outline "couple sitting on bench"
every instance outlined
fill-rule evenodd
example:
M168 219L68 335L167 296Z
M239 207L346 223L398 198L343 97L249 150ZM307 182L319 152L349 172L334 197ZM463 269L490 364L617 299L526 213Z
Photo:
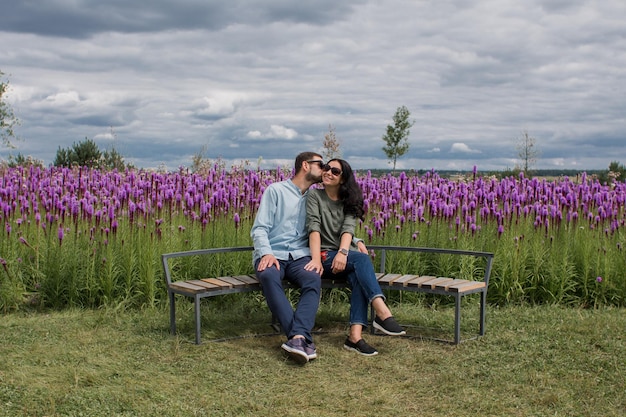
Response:
M402 335L406 332L395 320L386 303L364 243L354 237L356 222L364 216L363 195L349 164L342 159L332 159L326 164L318 153L304 151L295 158L295 173L293 178L269 185L263 194L251 232L254 247L253 263L270 311L278 320L288 340L280 346L297 363L304 364L318 357L312 334L321 293L321 277L345 278L352 289L350 304L350 331L343 348L368 356L376 355L378 351L363 340L362 331L368 324L368 309L370 302L376 314L372 326L388 335ZM294 310L286 296L282 284L284 278L301 289L300 298ZM309 190L310 186L321 182L324 187Z

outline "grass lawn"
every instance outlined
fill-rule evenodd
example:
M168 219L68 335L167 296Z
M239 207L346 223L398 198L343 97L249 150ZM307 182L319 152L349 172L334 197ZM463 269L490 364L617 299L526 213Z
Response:
M626 311L622 309L583 310L556 306L488 308L486 336L455 346L429 340L372 336L365 338L381 352L377 357L363 357L342 349L347 309L341 306L323 306L318 317L318 359L301 368L285 357L279 347L284 338L272 334L194 345L190 303L180 303L179 336L169 336L167 307L128 311L121 308L9 314L1 317L0 335L0 416L387 416L622 416L626 411ZM268 332L269 313L265 310L236 300L228 304L203 306L203 338ZM422 307L392 306L398 318L440 317L445 327L452 323L453 309L443 306L434 311ZM210 323L208 319L222 310L218 322Z

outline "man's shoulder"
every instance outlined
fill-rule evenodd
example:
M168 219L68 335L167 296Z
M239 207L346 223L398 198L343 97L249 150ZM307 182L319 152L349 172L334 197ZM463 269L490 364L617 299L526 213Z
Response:
M279 189L287 187L291 186L290 185L291 180L283 180L275 182L274 182L270 184L265 188L267 189Z
M280 191L286 187L285 181L278 181L280 182L275 182L268 185L265 189L264 193L280 192Z

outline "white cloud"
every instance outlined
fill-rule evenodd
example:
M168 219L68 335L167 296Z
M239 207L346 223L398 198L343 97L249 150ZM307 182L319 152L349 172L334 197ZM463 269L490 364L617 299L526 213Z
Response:
M103 141L111 141L115 140L116 137L115 137L114 133L108 132L106 133L97 134L92 138L96 141L102 140Z
M65 92L57 93L46 97L42 102L44 104L48 106L73 106L81 102L78 92L74 91L69 91Z
M250 131L246 134L248 138L257 139L282 139L291 140L299 136L296 130L279 125L271 125L268 131L262 134L259 130Z
M453 143L451 147L450 152L455 153L464 153L469 154L476 153L480 153L480 151L471 149L469 146L464 143Z
M273 125L270 127L271 135L278 138L289 139L293 139L297 137L298 133L293 129L282 126L277 125Z

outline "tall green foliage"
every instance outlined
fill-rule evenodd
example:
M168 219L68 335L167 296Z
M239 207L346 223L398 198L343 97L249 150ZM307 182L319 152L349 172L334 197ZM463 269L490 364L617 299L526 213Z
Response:
M163 174L126 170L121 176L83 168L20 168L3 172L1 192L11 200L0 209L0 312L22 308L24 304L43 307L94 306L114 304L152 306L166 299L159 254L202 248L251 245L250 232L260 194L267 184L287 178L278 171L212 171L205 175L177 173ZM500 198L496 180L479 179L454 183L435 179L419 182L415 193L408 192L403 202L400 193L411 179L402 174L397 178L389 175L378 181L364 176L363 186L370 198L367 220L357 226L356 235L365 239L367 244L452 248L495 252L495 257L488 295L489 302L495 304L554 304L590 307L626 305L626 267L623 199L602 211L611 209L618 218L613 222L604 221L597 211L583 212L583 207L589 209L610 190L586 179L580 195L586 203L568 205L563 219L545 212L549 223L540 222L542 212L506 211L502 217L496 206L510 204L504 193ZM465 276L481 277L485 265L479 261L462 261L449 257L395 255L388 254L387 264L393 272L454 277ZM216 261L197 257L172 260L171 267L175 280L251 273L252 264L249 253L242 252ZM483 192L480 207L472 214L469 199L454 213L447 201L467 197L470 190ZM534 188L527 195L535 194L543 184L537 181L524 181L525 186ZM446 193L446 200L426 195L436 189ZM34 189L39 189L43 192L30 202ZM391 198L375 199L373 191ZM572 182L563 182L559 187L574 187ZM373 260L376 265L381 258L373 254ZM422 205L410 206L422 198Z

